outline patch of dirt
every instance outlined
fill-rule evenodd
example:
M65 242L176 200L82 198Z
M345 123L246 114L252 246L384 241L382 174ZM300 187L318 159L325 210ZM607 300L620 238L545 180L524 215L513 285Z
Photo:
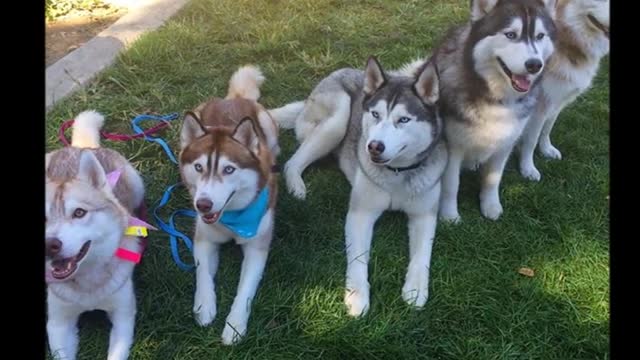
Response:
M107 28L127 13L127 9L123 7L118 7L111 5L105 5L105 6L88 10L75 10L64 16L52 21L46 22L46 66L51 65L88 41Z

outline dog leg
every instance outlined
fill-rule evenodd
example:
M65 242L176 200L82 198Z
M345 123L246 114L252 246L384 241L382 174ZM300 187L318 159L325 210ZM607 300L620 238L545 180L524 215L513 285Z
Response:
M500 185L505 166L510 154L512 147L508 147L508 148L500 150L491 156L481 169L482 175L482 185L480 193L480 205L483 216L492 220L497 220L503 212L503 208L500 201L499 192Z
M243 254L243 260L237 293L228 316L226 320L226 324L223 330L222 337L223 344L227 345L231 345L239 342L246 333L248 321L250 316L252 302L256 293L264 271L268 256L268 247L260 246L265 242L258 239L253 239L254 242L246 244L242 246ZM272 236L269 232L266 236Z
M136 313L136 300L132 281L130 278L125 285L119 291L114 297L114 301L113 308L107 312L112 323L112 327L110 335L109 349L108 354L108 360L126 360L129 356L130 349L133 343Z
M377 220L389 203L389 199L369 184L367 179L366 181L359 171L356 175L350 201L349 210L346 217L345 232L347 265L346 276L346 289L344 299L349 315L355 317L363 316L369 311L370 293L370 286L368 280L368 264L370 257L370 250L374 225Z
M522 135L519 150L519 167L521 175L528 180L539 181L541 177L541 175L534 163L534 152L544 123L545 118L543 113L544 109L536 109L536 113L532 115L527 124Z
M210 324L214 321L217 311L215 288L214 280L218 265L219 259L219 243L215 242L216 238L221 238L219 234L206 228L208 226L200 224L201 220L197 219L196 234L194 242L194 259L196 266L196 291L195 291L193 312L199 325L206 326Z
M459 151L454 151L450 149L449 158L447 165L443 174L439 216L443 221L457 223L460 221L460 216L458 210L457 198L458 194L461 168L464 154Z
M53 296L48 296L48 312L47 331L50 351L53 358L59 360L75 360L76 358L78 343L77 323L80 313L65 305L59 300Z
M562 156L561 152L557 148L552 145L550 138L550 134L559 116L560 111L555 111L545 120L539 140L538 144L541 154L546 157L552 159L556 159L560 160Z
M345 135L350 113L350 97L345 94L343 95L336 95L335 104L335 109L332 115L324 121L319 124L304 140L298 149L294 154L287 162L284 170L287 187L290 193L299 199L304 200L306 196L306 186L302 178L302 174L307 167L315 161L327 155L339 145Z
M410 260L406 277L405 283L402 289L402 297L408 304L420 308L422 308L428 300L429 288L430 266L432 249L437 223L437 215L435 211L421 214L408 214L409 219L408 226L409 230L410 252Z

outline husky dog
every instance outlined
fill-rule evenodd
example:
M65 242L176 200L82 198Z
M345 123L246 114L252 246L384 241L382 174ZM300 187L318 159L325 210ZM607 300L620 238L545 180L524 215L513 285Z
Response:
M536 181L540 180L541 175L534 165L533 156L536 145L543 156L554 159L561 159L561 152L551 144L550 134L560 112L588 89L599 68L600 60L609 53L609 0L558 0L555 23L558 29L556 51L549 61L541 83L542 89L535 111L523 133L520 149L520 172L525 178Z
M446 145L442 139L443 128L436 105L439 97L436 69L433 63L425 63L414 77L387 75L375 58L370 57L364 71L350 68L335 71L318 84L304 103L288 104L290 113L297 107L303 107L295 122L284 123L277 118L281 127L293 127L301 145L284 167L289 191L299 198L304 198L306 189L300 174L314 161L328 154L337 155L339 166L352 186L352 190L345 227L347 262L345 303L351 316L360 316L367 313L370 301L368 275L369 254L375 222L385 210L401 210L409 216L410 261L401 296L408 304L422 308L428 299L429 271L433 239L435 235L440 187L440 179L447 162Z
M144 187L142 178L124 157L112 150L100 147L100 130L105 118L95 111L86 111L77 116L73 129L72 146L51 152L46 155L46 190L45 279L47 283L47 299L48 311L47 332L52 355L64 359L75 359L78 345L77 321L82 312L98 309L106 311L112 323L108 360L127 359L133 341L136 312L136 301L132 276L136 261L120 254L140 254L142 247L138 237L130 235L132 214L143 205ZM119 180L114 185L113 173L119 174Z
M449 153L449 161L443 177L439 216L445 221L458 222L460 218L457 201L461 168L476 169L480 167L482 181L480 195L480 205L483 216L495 220L499 218L503 211L499 196L499 187L505 165L514 146L533 111L540 88L538 84L548 59L554 52L556 32L553 18L556 0L471 0L471 20L464 25L452 29L433 54L439 71L440 81L440 106ZM398 72L414 73L419 61L403 66Z
M198 214L195 227L194 246L194 257L196 265L196 290L193 310L198 323L203 326L210 325L217 313L214 280L218 265L220 245L234 239L242 248L244 256L237 293L226 321L222 336L223 343L228 345L238 342L246 333L252 301L258 288L266 263L272 239L277 192L277 178L272 169L279 151L277 135L278 128L270 113L257 102L260 96L259 88L265 79L258 67L246 66L236 71L230 80L227 98L213 98L197 107L194 112L186 112L181 131L179 160L181 177L188 189ZM273 114L283 114L277 108Z

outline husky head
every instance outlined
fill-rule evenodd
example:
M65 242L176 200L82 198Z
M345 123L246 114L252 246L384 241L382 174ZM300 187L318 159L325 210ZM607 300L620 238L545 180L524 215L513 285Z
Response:
M412 165L422 156L426 155L440 136L442 127L437 111L436 104L439 94L438 88L439 84L435 64L431 62L425 63L414 78L387 75L374 57L370 57L365 68L362 128L366 141L365 145L371 161L375 164L393 167L404 167Z
M259 157L263 150L257 128L252 119L247 117L240 121L234 129L223 127L209 129L204 126L197 116L191 112L187 112L182 126L181 141L183 149L180 155L180 169L182 178L189 190L193 200L193 205L205 223L212 224L218 220L224 210L236 210L246 208L266 184L268 173Z
M553 19L555 11L555 0L472 0L471 18L472 24L467 49L467 60L479 76L485 80L491 92L499 97L517 96L528 93L534 83L541 75L546 63L554 52L556 29Z
M46 221L45 244L46 253L45 262L45 278L49 281L65 281L73 278L84 269L104 264L112 258L118 247L126 227L128 216L127 210L119 203L107 181L105 171L91 150L85 149L79 153L77 176L68 181L59 181L50 177L48 168L45 180L46 186L46 201L45 205ZM47 166L60 166L59 163Z
M609 0L559 0L557 18L562 30L570 30L573 36L587 46L598 47L603 54L609 52L609 26L610 22L609 15L610 7Z

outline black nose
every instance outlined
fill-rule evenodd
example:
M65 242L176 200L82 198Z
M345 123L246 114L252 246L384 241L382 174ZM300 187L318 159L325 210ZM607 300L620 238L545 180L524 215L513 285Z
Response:
M201 212L205 212L203 213L209 212L212 208L213 204L211 200L207 199L198 199L196 202L196 208Z
M375 155L379 155L383 153L385 149L385 144L379 141L371 141L368 145L368 150L370 154Z
M60 253L62 247L62 243L58 238L50 237L52 238L47 238L45 239L46 249L46 256L49 257L53 257Z
M543 65L541 61L538 59L530 59L525 62L525 67L527 71L531 74L535 74L539 72Z

